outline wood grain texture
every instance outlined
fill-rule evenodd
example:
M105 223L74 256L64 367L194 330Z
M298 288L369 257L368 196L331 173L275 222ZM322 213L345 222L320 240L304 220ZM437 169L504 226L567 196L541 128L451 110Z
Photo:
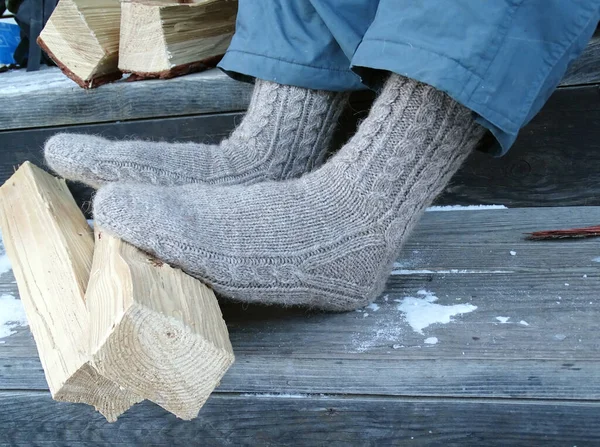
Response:
M402 252L395 274L390 276L387 289L377 301L380 309L342 314L309 313L303 310L221 303L237 359L215 393L293 393L398 396L410 397L556 399L600 401L600 341L594 336L600 312L600 263L594 261L600 254L599 241L535 242L523 240L523 233L548 225L568 225L600 221L600 207L428 212ZM0 389L41 389L43 382L27 330L23 329L0 346ZM416 295L420 289L429 290L439 298L438 303L445 306L468 302L479 307L474 312L456 317L454 323L430 326L423 335L413 331L398 308L397 300ZM440 340L436 345L425 345L424 339L434 336ZM10 276L3 279L1 291L10 290ZM500 324L498 316L509 317L508 323Z
M124 81L108 84L93 90L83 90L66 77L57 68L47 68L34 73L28 73L20 70L2 74L3 87L0 96L0 130L68 125L180 116L217 112L228 112L244 110L249 102L252 85L235 81L216 69L168 80L153 80L129 83Z
M3 88L0 94L0 130L68 125L187 115L215 112L232 112L246 109L250 98L252 85L234 81L217 69L169 80L159 80L131 83L120 81L89 92L80 90L56 68L49 68L35 73L28 73L22 70L2 74ZM561 87L585 84L600 83L600 37L596 36L578 60L574 62L561 83Z
M561 86L572 86L596 83L600 83L600 32L597 31L580 57L573 62L561 82Z
M536 206L599 205L599 191L595 189L600 183L600 171L589 168L600 164L600 85L559 89L551 98L536 118L522 130L516 144L505 157L493 159L486 154L474 153L437 202L446 204L485 203L499 203L509 206Z
M237 0L198 0L194 2L166 1L129 0L122 3L121 32L119 59L119 68L125 72L145 75L163 73L163 77L169 77L167 73L176 73L183 67L224 54L233 36L237 11Z
M600 407L597 403L443 399L409 399L368 396L350 399L339 396L307 396L298 398L267 396L213 395L204 409L201 417L191 422L180 421L157 407L146 403L136 406L135 417L131 411L110 426L84 407L54 403L40 393L5 393L0 393L0 407L13 409L0 422L0 444L16 446L42 445L98 446L111 445L187 446L192 445L223 446L334 446L345 447L350 445L381 446L496 446L517 445L529 446L596 445L600 442L600 427L597 423Z
M477 152L472 155L454 177L444 192L437 200L436 204L502 204L510 207L600 205L600 172L589 167L600 164L600 84L577 87L560 88L551 97L539 114L522 131L508 154L500 158L494 158L485 153ZM362 94L354 99L353 109L349 109L342 120L343 125L337 139L339 144L354 133L358 121L364 117L373 95Z
M229 371L213 395L231 392L243 393L340 394L350 397L372 394L384 396L470 398L536 399L555 400L570 399L595 402L600 401L600 379L598 371L598 359L574 359L570 358L546 360L510 359L506 360L477 358L462 356L456 359L435 358L436 349L419 344L398 349L410 350L425 349L420 358L407 358L400 354L375 356L370 354L341 357L329 360L312 356L264 356L259 353L252 354L245 350L238 357L238 361ZM34 357L4 357L0 363L0 386L2 390L45 390L46 386L37 361ZM391 343L386 350L393 351Z
M119 0L60 0L39 38L40 44L66 75L83 87L89 88L101 83L103 79L119 79L121 75L118 69L120 4Z
M0 182L10 177L16 167L28 160L42 166L44 165L42 149L46 140L57 132L64 132L85 133L103 136L114 139L124 139L139 138L156 141L196 141L215 144L227 136L242 118L242 114L238 113L233 114L207 115L192 117L167 118L158 120L149 120L59 128L46 128L0 132L0 148L11 148L11 150L0 150ZM78 204L88 218L91 218L91 198L93 190L80 183L68 182L69 187Z
M479 153L474 153L453 179L443 195L438 198L437 204L504 204L510 207L600 205L600 172L589 167L600 164L600 88L595 86L558 89L538 116L523 131L508 155L498 159ZM46 139L60 131L100 134L113 138L140 138L171 141L193 141L214 143L225 137L242 119L242 113L207 115L72 127L0 132L0 177L0 181L8 178L18 164L28 159L42 163L41 150ZM365 106L365 95L359 97L354 110L349 109L337 134L335 144L339 147L355 129L357 120L362 116L358 111ZM79 185L72 191L80 204L90 199L90 192ZM177 82L186 78L179 78L172 81ZM100 92L104 87L91 93Z
M168 118L157 120L132 121L119 123L101 124L71 127L49 128L0 132L0 148L6 148L11 150L0 150L0 182L4 181L9 178L17 167L26 161L30 161L40 166L44 167L44 162L42 149L46 140L58 132L84 133L102 136L113 139L124 139L139 138L155 141L179 141L186 142L193 141L215 144L227 136L242 118L242 114L238 113L231 114L207 115L191 117ZM88 217L91 210L90 200L93 190L80 183L68 183L71 191L80 207Z
M183 419L193 419L233 362L234 357L226 326L214 293L199 281L114 237L100 228L96 228L94 259L86 296L86 306L90 316L90 352L93 366L104 376L139 395L154 402Z
M86 341L89 328L89 321L84 300L84 295L90 272L94 242L85 218L76 205L64 182L49 175L29 163L25 163L0 189L0 224L7 253L11 260L28 320L36 341L38 351L52 395L57 400L87 403L94 406L109 419L114 419L138 400L133 395L99 374L90 364Z

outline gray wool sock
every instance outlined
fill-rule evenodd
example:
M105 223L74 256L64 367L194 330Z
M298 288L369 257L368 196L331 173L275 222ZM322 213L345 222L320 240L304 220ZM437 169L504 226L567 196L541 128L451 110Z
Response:
M219 184L223 185L250 184L266 180L281 180L300 176L321 163L329 147L330 140L339 117L347 101L348 94L307 89L257 80L248 110L243 120L231 136L217 145L190 143L170 143L135 140L118 142L95 136L66 134L58 134L48 140L45 147L45 157L48 165L63 177L97 187L110 182L120 181L172 186L193 183Z
M190 185L172 188L113 184L99 190L93 204L97 225L181 268L209 284L223 296L246 302L305 306L335 311L350 310L368 304L380 294L402 244L424 210L443 189L485 132L474 120L471 112L445 94L427 85L393 74L389 78L370 112L353 138L333 157L319 169L298 179L282 182L265 182L249 186L220 186Z

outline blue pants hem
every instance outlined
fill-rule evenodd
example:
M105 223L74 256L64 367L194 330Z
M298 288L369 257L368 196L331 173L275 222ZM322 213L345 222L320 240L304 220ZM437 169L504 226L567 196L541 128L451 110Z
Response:
M224 57L217 66L228 73L241 73L246 76L283 84L318 90L340 91L359 90L367 89L356 74L349 69L343 70L330 67L313 66L250 52L233 48L229 48Z
M365 76L369 69L383 70L396 73L430 85L437 89L445 92L455 100L473 111L477 116L477 122L491 131L504 149L508 149L514 141L519 130L519 126L506 117L473 100L472 96L482 81L478 75L457 61L442 54L436 53L411 45L388 41L385 44L389 52L375 59L372 55L380 53L383 43L377 40L364 40L357 50L352 60L352 68L357 74ZM503 152L500 148L496 148L491 151L497 155ZM455 85L462 85L463 89L457 90ZM369 84L368 78L365 83Z

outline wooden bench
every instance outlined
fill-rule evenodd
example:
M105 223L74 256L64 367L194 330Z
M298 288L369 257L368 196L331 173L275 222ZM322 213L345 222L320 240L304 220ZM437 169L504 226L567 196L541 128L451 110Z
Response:
M600 445L600 243L598 239L545 242L524 241L524 233L539 230L600 225L600 39L595 38L538 117L525 129L513 151L502 160L475 153L438 202L442 204L503 204L510 209L428 212L405 247L384 292L373 307L345 314L312 313L301 310L222 303L237 360L196 420L184 423L149 402L137 405L111 425L86 406L52 402L31 335L25 326L0 342L0 445L255 445L541 445ZM86 92L50 68L33 74L11 73L0 75L0 180L6 179L14 166L27 159L40 163L43 140L59 130L95 133L113 137L142 136L155 139L216 141L226 135L240 118L251 89L212 71L167 81L121 82ZM424 305L426 296L430 305L452 306L466 304L478 307L446 324L434 324L417 333L399 307L414 301ZM0 294L19 295L11 272L0 275ZM355 126L356 113L350 113L339 140ZM359 95L358 106L369 99ZM82 202L87 192L78 190Z

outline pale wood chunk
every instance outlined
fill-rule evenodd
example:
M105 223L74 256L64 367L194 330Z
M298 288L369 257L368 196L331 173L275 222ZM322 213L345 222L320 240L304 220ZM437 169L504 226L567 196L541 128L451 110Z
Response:
M213 292L199 281L107 233L100 228L96 228L96 242L93 265L86 297L86 304L91 316L90 339L93 364L101 374L159 405L183 419L193 419L234 361L233 351L219 305Z
M64 181L53 177L26 161L0 189L0 225L7 253L11 261L23 304L52 396L55 400L91 404L111 422L141 398L99 374L89 361L88 348L89 317L83 300L91 268L94 248L94 238L84 216L77 206Z
M224 54L234 33L237 10L237 0L197 0L193 2L181 2L177 0L127 0L122 3L121 31L119 67L122 71L146 77L157 77L166 78L185 74L205 68L213 62L215 57Z
M91 88L121 78L121 73L118 68L118 60L120 25L120 0L60 0L57 6L43 30L38 40L40 45L63 71L68 76L84 88Z

